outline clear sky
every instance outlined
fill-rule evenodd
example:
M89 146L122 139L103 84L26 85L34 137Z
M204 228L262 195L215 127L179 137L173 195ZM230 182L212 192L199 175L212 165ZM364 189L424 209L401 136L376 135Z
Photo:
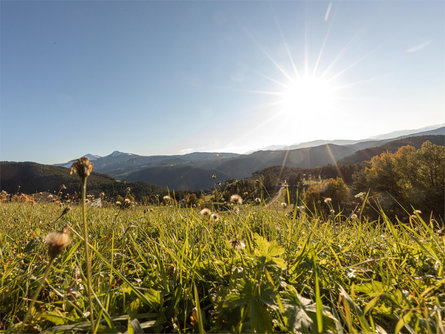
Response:
M106 155L115 150L145 155L184 153L195 151L228 151L243 152L271 145L296 143L318 139L358 139L402 129L412 129L445 122L445 1L439 1L151 1L7 1L1 0L1 77L0 160L33 161L44 163L64 162L87 153Z

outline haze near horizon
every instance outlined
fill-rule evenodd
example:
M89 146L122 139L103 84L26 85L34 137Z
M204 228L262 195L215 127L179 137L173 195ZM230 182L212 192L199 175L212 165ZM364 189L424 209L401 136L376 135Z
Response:
M445 3L432 1L404 2L395 1L381 2L147 2L54 2L2 1L1 5L1 107L0 160L33 161L45 163L65 162L88 152L104 156L115 150L143 155L184 153L198 151L244 152L273 145L288 145L319 139L362 139L398 130L414 129L444 123L445 98L444 29Z

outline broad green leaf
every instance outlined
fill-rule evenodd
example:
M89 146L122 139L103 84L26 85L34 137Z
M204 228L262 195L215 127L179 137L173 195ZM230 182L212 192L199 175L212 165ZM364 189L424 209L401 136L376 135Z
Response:
M251 330L255 330L256 332L263 333L268 333L272 332L273 323L269 313L264 305L260 301L256 299L252 299L249 305L249 314Z

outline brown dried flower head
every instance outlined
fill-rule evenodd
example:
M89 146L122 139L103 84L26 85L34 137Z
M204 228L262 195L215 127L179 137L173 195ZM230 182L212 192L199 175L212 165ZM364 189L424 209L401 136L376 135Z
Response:
M72 210L71 207L68 206L66 207L65 208L61 214L61 216L65 215L66 214Z
M71 243L70 232L68 227L64 227L61 231L57 232L52 232L47 235L45 239L46 243L50 246L49 247L48 253L51 259L56 258L63 250L65 248Z
M83 179L89 176L93 167L94 166L90 163L89 158L83 157L82 157L72 164L71 168L70 173L71 174L75 173L76 174L81 178Z

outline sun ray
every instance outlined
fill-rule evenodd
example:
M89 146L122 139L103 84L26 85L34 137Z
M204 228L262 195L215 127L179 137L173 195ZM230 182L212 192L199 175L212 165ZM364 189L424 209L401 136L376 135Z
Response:
M291 54L290 50L286 41L280 25L275 15L274 16L275 22L279 31L282 42L285 49L295 75L295 79L299 79L301 76L294 61L293 57Z
M352 42L357 38L358 34L359 33L356 33L351 40L348 41L345 45L339 52L325 69L321 75L322 78L324 78L329 72L334 65L340 60L343 55L347 50Z
M312 73L312 75L316 75L318 68L320 62L324 52L325 47L327 43L332 27L332 25L334 21L333 17L329 22L328 27L328 28L321 46L320 51L315 63ZM328 10L330 12L332 4L332 1L329 5ZM328 13L325 15L329 15Z
M279 91L275 91L259 90L253 90L243 89L239 89L236 91L243 92L252 93L256 94L267 95L279 96L283 95L283 93Z
M252 71L256 74L276 84L284 88L288 86L284 83L279 81L266 75L265 74L258 71Z
M304 32L305 39L304 44L304 74L306 75L308 74L309 66L308 61L309 63L309 56L308 37L308 30L309 32L308 25L308 18L307 20L308 12L307 4L305 1L305 6L304 25L305 25Z
M370 82L380 77L381 76L373 76L373 77L348 83L340 86L335 86L334 91L339 91L348 88L360 85L364 83Z
M292 79L289 75L282 67L258 41L255 37L250 31L245 28L245 30L250 37L261 51L273 64L288 80L292 80Z
M337 72L327 79L329 81L333 81L340 77L345 73L357 65L370 55L368 54L366 55L361 57L347 66L341 70Z
M337 162L333 154L329 144L326 144L326 149L332 161L332 162L336 169L339 177L343 178L343 176L339 167L338 166Z

